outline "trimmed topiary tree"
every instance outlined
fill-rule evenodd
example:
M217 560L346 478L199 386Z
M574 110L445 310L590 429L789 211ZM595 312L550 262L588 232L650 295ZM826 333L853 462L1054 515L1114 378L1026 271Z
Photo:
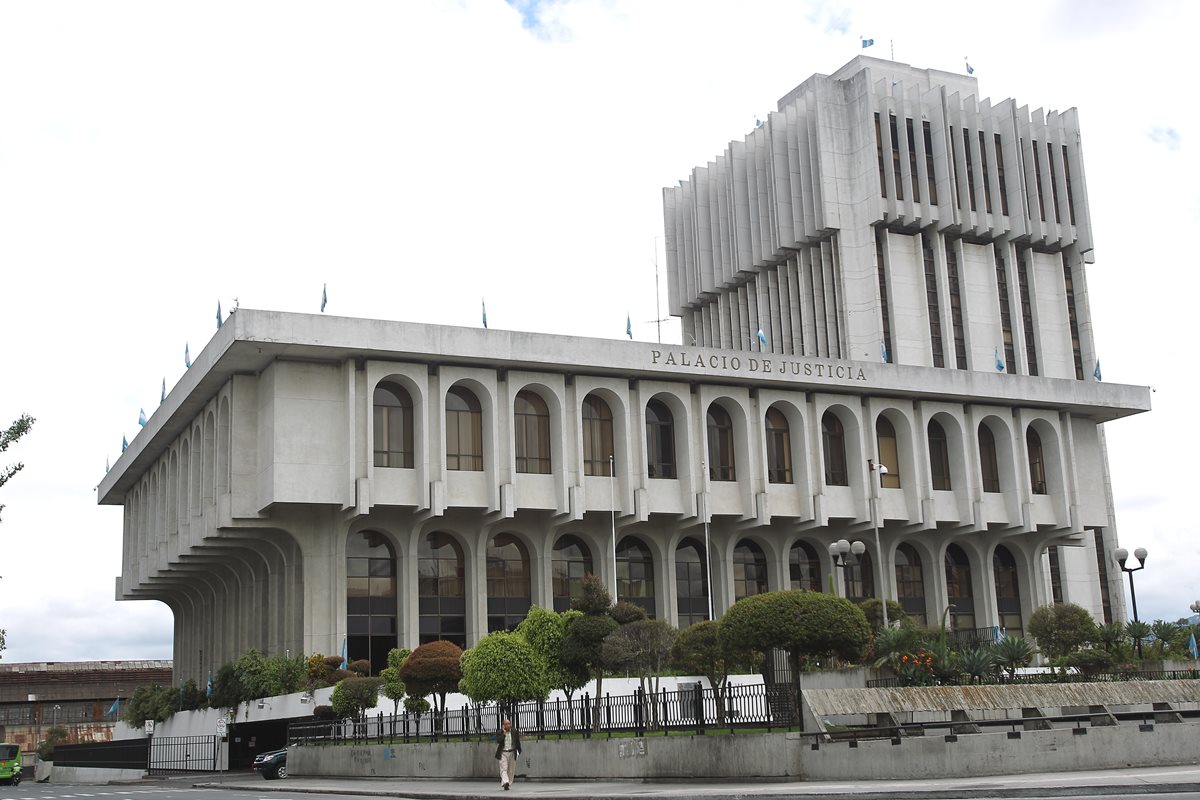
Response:
M540 655L519 632L493 632L480 640L476 646L464 652L461 659L462 671L460 690L477 703L494 702L509 716L517 703L544 699L549 691L544 660Z
M1031 615L1027 629L1042 653L1052 659L1065 657L1078 650L1098 637L1097 627L1091 615L1080 606L1072 603L1065 603L1041 606Z
M560 614L551 610L534 606L516 629L541 657L546 666L547 685L553 689L561 689L570 701L575 692L585 684L589 677L587 673L569 669L562 664L561 653L565 635L567 620L583 615L578 611L570 611Z
M755 668L758 659L752 650L730 650L721 639L719 623L708 619L694 624L680 631L674 641L671 657L674 668L685 674L699 674L707 678L717 697L718 724L724 724L727 706L726 697L729 673L739 670Z
M377 677L351 677L342 680L335 687L331 695L331 705L335 714L340 718L350 718L360 722L365 715L366 711L374 707L378 702L379 693L383 680Z
M400 677L405 683L409 695L421 698L428 696L434 697L435 722L440 725L444 716L446 694L457 690L462 677L461 658L463 651L454 643L444 640L439 640L421 645L409 655L400 668Z

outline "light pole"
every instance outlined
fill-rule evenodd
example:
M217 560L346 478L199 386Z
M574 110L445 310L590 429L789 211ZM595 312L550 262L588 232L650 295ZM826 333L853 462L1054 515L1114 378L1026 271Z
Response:
M866 545L860 541L851 542L846 539L841 539L830 544L828 549L835 566L842 569L844 581L843 596L845 596L847 587L845 583L845 570L858 564L858 558L866 551Z
M1193 602L1189 607L1192 612L1196 615L1200 615L1200 600Z
M61 705L55 704L52 709L53 713L53 726L57 726L57 714L61 709Z
M881 603L882 621L883 628L889 628L888 612L886 604L887 597L885 560L882 550L878 522L876 515L880 484L884 475L888 474L889 470L884 464L874 462L868 458L868 467L872 474L878 473L878 479L873 479L873 491L876 501L871 510L872 524L879 563L879 571L880 579L878 592Z
M1114 551L1114 555L1122 571L1128 574L1130 587L1131 599L1134 621L1139 622L1133 576L1134 572L1144 569L1148 551L1144 548L1138 547L1133 554L1140 565L1136 567L1127 567L1126 564L1129 554L1128 550L1124 548L1119 548ZM1141 637L1136 639L1138 658L1142 659Z
M706 585L708 612L708 617L710 621L714 619L711 568L710 527L707 496L708 482L708 474L706 462L702 460L701 469L705 486L705 500L703 512L705 541L704 545L705 555L704 573L706 581Z

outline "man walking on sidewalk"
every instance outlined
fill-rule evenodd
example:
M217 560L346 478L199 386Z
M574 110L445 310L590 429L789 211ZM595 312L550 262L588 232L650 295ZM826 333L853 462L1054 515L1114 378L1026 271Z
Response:
M499 763L501 787L505 790L509 790L511 784L515 779L517 758L520 754L521 750L520 736L518 731L512 727L510 720L507 718L503 720L501 729L496 738L497 742L496 757Z

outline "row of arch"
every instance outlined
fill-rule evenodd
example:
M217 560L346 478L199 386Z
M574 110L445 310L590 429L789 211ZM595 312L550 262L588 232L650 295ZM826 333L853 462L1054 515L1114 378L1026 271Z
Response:
M369 530L350 534L346 549L348 658L370 660L375 671L386 666L387 652L398 644L400 597L395 549L385 534ZM462 544L450 533L435 530L420 537L416 551L418 583L416 595L419 643L445 639L467 647L467 562ZM486 549L487 631L512 630L526 616L533 602L534 579L529 550L519 536L501 532L489 538ZM732 548L733 601L776 588L832 590L831 570L812 543L800 539L788 550L787 587L770 587L767 556L757 542L744 537ZM678 542L673 552L675 623L681 628L713 617L705 542L687 535ZM617 598L640 606L652 618L659 607L653 550L637 535L625 535L616 546ZM551 594L554 610L565 611L580 593L584 575L596 573L597 562L586 540L572 533L558 536L551 551ZM951 627L957 630L978 628L977 609L971 562L963 548L952 543L945 548L942 567ZM912 544L900 543L893 558L897 599L906 612L925 625L931 566ZM993 551L992 564L995 604L1001 626L1019 636L1023 628L1020 582L1016 559L1008 548L999 544ZM874 559L868 551L844 570L844 595L856 603L876 596ZM830 586L821 584L823 572Z
M374 462L377 467L413 468L414 457L413 406L410 395L400 384L384 381L374 389ZM551 474L553 467L550 410L543 396L527 387L516 394L513 413L515 469L518 473ZM482 407L471 389L456 383L446 394L446 457L448 470L481 471L484 464ZM582 401L583 472L589 476L611 476L615 461L613 415L608 402L593 391ZM664 400L656 396L645 405L646 474L651 479L678 478L675 416ZM738 471L736 440L745 432L720 400L713 400L706 410L707 469L711 481L737 481ZM793 431L784 402L771 405L764 415L766 475L769 484L790 484L795 481ZM882 478L883 488L903 488L905 477L901 455L910 445L906 419L883 411L875 417L875 454L888 471ZM935 490L954 490L950 443L958 444L962 434L953 418L941 413L927 423L926 438L929 457L930 480ZM847 426L837 409L826 409L821 420L821 447L824 484L831 486L849 486L850 480L847 453ZM998 418L993 417L978 423L977 440L982 491L999 494L1003 489L1001 466L1010 462L1006 436L997 437ZM1050 486L1043 436L1049 434L1057 446L1056 433L1042 420L1035 420L1025 428L1026 454L1031 494L1049 494ZM897 422L903 426L903 434L897 433Z

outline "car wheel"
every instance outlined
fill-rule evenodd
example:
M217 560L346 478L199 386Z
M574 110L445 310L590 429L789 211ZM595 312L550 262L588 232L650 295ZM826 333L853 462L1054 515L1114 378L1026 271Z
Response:
M287 779L287 769L286 764L279 766L276 773L278 778L283 779Z

